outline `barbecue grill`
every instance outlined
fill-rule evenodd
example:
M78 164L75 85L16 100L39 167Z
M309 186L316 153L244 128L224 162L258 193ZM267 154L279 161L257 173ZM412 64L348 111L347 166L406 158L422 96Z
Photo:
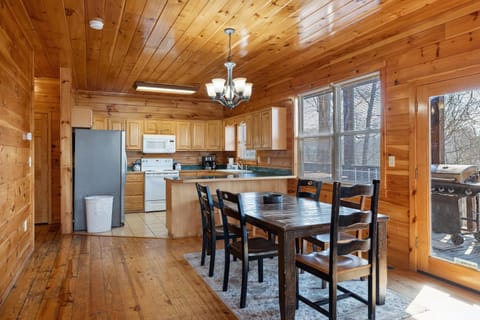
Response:
M480 189L479 174L479 167L470 165L435 164L431 166L431 212L432 228L433 232L451 234L451 241L456 245L461 245L464 241L463 233L473 233L476 239L480 241L479 221L480 211L479 198Z

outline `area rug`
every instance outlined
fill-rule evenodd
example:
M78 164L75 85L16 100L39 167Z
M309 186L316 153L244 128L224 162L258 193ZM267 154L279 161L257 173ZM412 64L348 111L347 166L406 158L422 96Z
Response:
M239 309L240 297L241 273L241 261L231 261L229 285L228 291L222 292L224 255L223 250L218 250L217 254L214 277L208 277L208 256L204 266L200 266L200 253L187 253L184 257L205 282L238 318L247 320L256 319L266 320L271 319L280 319L278 292L277 259L264 259L264 283L258 283L257 262L251 262L247 293L247 308ZM412 303L408 298L387 289L386 304L376 308L376 315L378 320L388 320L405 319L425 311L424 307ZM339 312L338 319L347 320L356 320L367 319L367 306L352 298L341 300L336 304ZM300 275L300 289L302 294L311 297L328 296L328 289L321 289L321 281L305 272ZM300 303L299 308L296 312L295 319L325 319L323 315L304 304ZM367 281L355 280L341 283L346 287L366 297L367 289Z

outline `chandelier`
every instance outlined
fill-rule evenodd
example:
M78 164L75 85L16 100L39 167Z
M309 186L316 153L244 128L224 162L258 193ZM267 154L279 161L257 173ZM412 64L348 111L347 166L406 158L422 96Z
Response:
M252 83L246 83L246 78L238 78L232 79L233 68L237 65L231 61L231 36L236 30L232 28L227 28L223 30L229 37L229 52L227 60L224 64L227 69L227 80L220 78L214 78L211 83L207 83L206 86L208 96L214 101L218 102L227 108L232 109L244 101L248 102L250 98L252 90Z

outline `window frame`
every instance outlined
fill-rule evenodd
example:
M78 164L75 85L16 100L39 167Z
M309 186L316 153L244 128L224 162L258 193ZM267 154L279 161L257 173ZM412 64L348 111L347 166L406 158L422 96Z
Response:
M383 112L384 104L383 93L384 89L381 74L378 70L364 75L333 83L299 94L297 98L298 106L297 118L298 164L297 169L300 176L305 176L304 165L304 141L309 138L326 139L331 139L330 157L331 159L330 172L330 176L321 180L328 181L341 181L349 183L353 183L357 182L348 179L342 178L342 144L341 142L343 137L359 135L376 134L379 136L378 175L379 180L381 176L382 160L382 140ZM360 130L346 131L342 129L341 109L342 105L341 96L341 90L346 86L367 81L377 79L379 84L377 90L379 90L380 116L380 120L378 128L365 128ZM332 93L332 125L327 132L304 133L304 100L313 97L328 93Z

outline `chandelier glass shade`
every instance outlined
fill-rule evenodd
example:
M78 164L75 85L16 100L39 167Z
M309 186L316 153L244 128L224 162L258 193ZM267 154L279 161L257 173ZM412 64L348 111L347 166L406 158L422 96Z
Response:
M230 109L235 107L244 101L248 103L252 92L252 83L247 83L245 78L238 78L232 79L233 73L233 68L237 65L231 61L231 36L236 30L232 28L227 28L223 31L229 36L229 53L227 61L224 64L227 69L227 79L217 78L212 79L212 82L206 84L207 94L212 100L217 102Z

